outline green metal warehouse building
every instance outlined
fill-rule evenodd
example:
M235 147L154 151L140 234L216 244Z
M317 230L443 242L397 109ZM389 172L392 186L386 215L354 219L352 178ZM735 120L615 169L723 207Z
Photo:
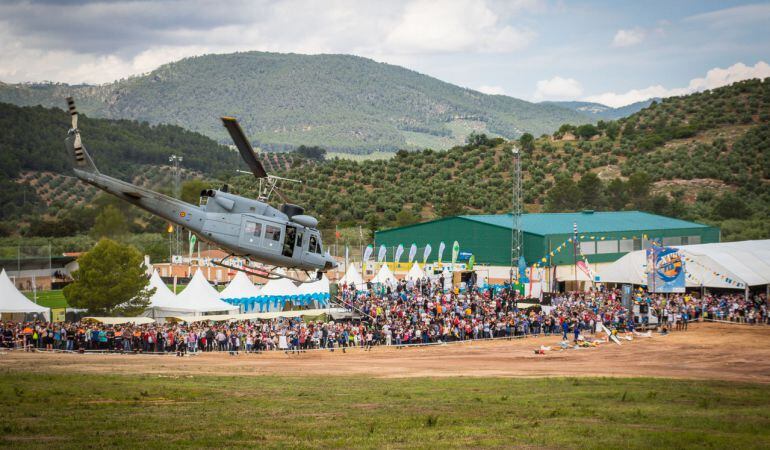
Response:
M630 251L646 248L650 239L661 240L664 245L679 245L720 242L720 232L718 228L692 222L637 211L605 212L584 211L573 213L552 213L524 214L521 219L523 239L523 254L528 265L542 262L542 258L547 258L552 266L573 264L573 244L565 245L558 251L559 246L573 236L573 224L577 224L578 235L582 252L591 263L611 263ZM436 261L439 243L443 241L447 248L442 259L447 262L451 257L451 246L455 240L459 242L461 251L474 253L476 263L494 266L509 266L512 228L512 214L497 215L468 215L449 217L413 225L379 231L375 233L376 244L392 248L402 243L407 250L413 242L421 249L430 244L433 250L428 262ZM416 259L421 260L422 251L418 251Z

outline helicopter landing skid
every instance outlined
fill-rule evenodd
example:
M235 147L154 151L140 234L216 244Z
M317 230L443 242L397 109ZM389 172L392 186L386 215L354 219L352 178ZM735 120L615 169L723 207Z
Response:
M249 269L232 265L225 262L229 257L236 256L232 254L218 261L213 261L214 264L221 267L246 273L248 275L256 276L270 280L275 280L285 278L298 283L306 283L314 281L316 279L306 272L305 272L309 279L301 280L297 278L275 272L275 268L271 270L265 269L264 270L258 269Z

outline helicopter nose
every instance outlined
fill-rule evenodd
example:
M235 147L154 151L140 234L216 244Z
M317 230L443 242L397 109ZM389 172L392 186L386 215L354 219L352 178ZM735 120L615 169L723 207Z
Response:
M339 263L330 257L326 257L326 262L324 267L324 271L327 271L336 268L339 264Z

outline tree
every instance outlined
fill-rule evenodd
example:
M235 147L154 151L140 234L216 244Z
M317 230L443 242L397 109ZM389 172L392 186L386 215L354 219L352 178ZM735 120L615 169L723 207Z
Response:
M557 212L574 211L580 199L580 195L572 178L563 174L556 177L554 185L548 191L546 195L544 208L548 212Z
M747 219L751 214L750 209L744 200L739 196L733 193L727 192L717 199L713 207L712 213L715 219L719 220L726 219Z
M299 155L305 158L317 161L321 161L325 160L327 150L317 146L309 146L301 145L294 151Z
M91 236L97 239L105 237L114 238L126 235L128 232L128 224L125 215L120 212L117 208L111 205L107 205L97 216L95 220L94 225L91 230Z
M577 127L576 132L577 136L583 139L587 140L600 133L597 127L592 124L584 124Z
M444 217L462 215L464 212L464 207L458 190L456 186L452 184L449 184L442 197L441 203L438 211L440 216Z
M624 209L628 201L628 197L625 184L620 178L614 178L606 185L605 197L607 204L610 210L617 211Z
M466 141L467 146L470 147L489 146L490 141L486 134L481 133L477 133L474 131L467 136Z
M530 151L534 150L534 136L529 133L525 133L519 138L519 142L522 148L522 150L526 151Z
M581 208L598 210L604 208L605 204L604 193L604 187L602 182L596 174L592 172L588 172L581 178L577 184L577 188L579 192L580 199L579 203Z
M410 225L416 223L420 221L420 216L416 214L409 207L405 207L396 214L396 226L405 226Z
M94 248L78 259L79 269L72 273L74 282L64 288L64 294L70 306L87 309L90 315L136 315L149 305L149 299L156 289L147 289L149 280L146 275L142 255L133 247L121 245L109 239L101 239Z
M649 199L651 184L651 180L649 176L646 172L636 172L630 176L626 184L627 191L629 199L634 208L643 210L647 208L649 204Z

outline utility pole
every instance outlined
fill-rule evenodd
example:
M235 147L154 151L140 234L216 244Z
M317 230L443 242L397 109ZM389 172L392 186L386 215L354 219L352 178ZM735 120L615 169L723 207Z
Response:
M173 196L179 200L181 197L181 178L180 165L183 161L183 157L178 155L172 154L169 158L169 162L172 163L174 170L174 177ZM179 226L174 225L174 242L172 254L181 255L181 247L180 245L181 231Z
M510 282L512 284L514 280L514 276L517 270L519 260L522 254L522 229L521 222L523 207L521 161L520 149L516 146L512 147L513 163L512 190L512 218L511 241Z

